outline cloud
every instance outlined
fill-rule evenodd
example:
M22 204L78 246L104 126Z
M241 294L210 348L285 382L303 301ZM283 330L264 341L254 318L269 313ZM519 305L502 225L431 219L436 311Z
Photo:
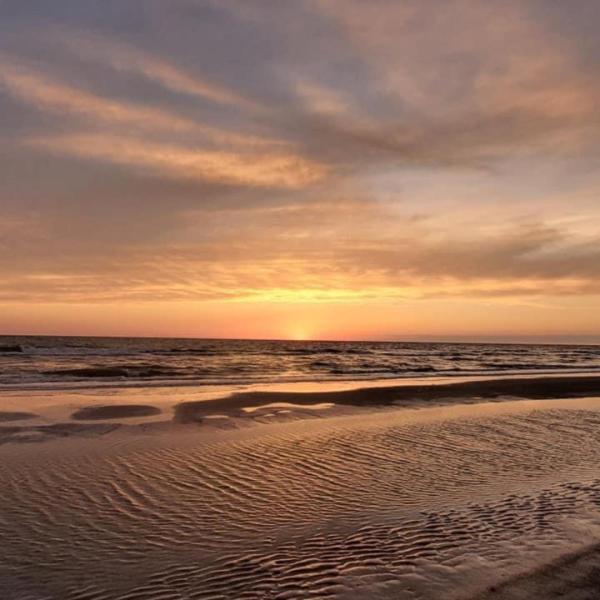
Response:
M475 231L467 223L439 233L439 218L413 216L401 219L361 201L340 198L328 206L322 202L292 202L287 208L272 206L261 210L246 208L187 214L188 227L180 236L189 238L187 242L171 240L149 245L129 243L126 247L89 249L83 241L64 245L73 250L67 257L61 247L51 243L43 253L24 255L15 265L6 254L2 265L5 275L4 300L34 301L42 297L64 302L133 300L146 301L157 299L270 301L275 302L383 301L426 298L484 298L491 299L581 296L600 294L600 237L583 236L576 232L541 223L510 223ZM212 234L193 241L194 219L200 229ZM27 243L34 248L40 245L30 238Z
M409 237L398 240L393 244L388 241L371 241L349 251L341 260L353 265L361 265L366 269L377 269L387 281L412 282L417 286L423 282L437 282L450 284L458 294L467 293L473 284L488 286L489 290L507 288L518 290L536 289L542 293L549 293L553 290L563 293L577 289L598 289L600 285L600 238L581 242L577 237L550 227L537 224L525 227L514 225L507 231L493 235L472 233L458 237L447 235L437 240L420 240Z
M362 103L361 116L347 114L348 102L340 101L340 89L319 90L318 98L294 118L305 142L312 152L343 164L382 163L437 165L445 167L489 167L514 155L574 155L584 150L597 153L600 137L600 118L595 107L600 90L599 72L582 67L576 47L545 24L527 3L506 2L502 7L491 3L454 0L443 5L431 1L395 4L379 0L371 3L329 0L314 0L318 14L336 24L341 43L346 40L349 53L365 70L365 89L359 94L355 91L353 100ZM326 114L321 110L327 100ZM307 96L300 85L301 97Z
M600 212L597 164L600 147L600 63L592 51L595 29L576 15L567 22L537 1L497 3L475 0L385 2L313 0L307 2L213 1L174 0L166 11L157 4L127 23L111 2L98 12L83 5L77 10L57 0L48 27L27 7L1 25L0 119L10 135L0 142L3 209L0 227L2 299L27 303L59 301L243 300L249 302L373 302L431 298L480 299L491 302L515 299L600 295Z
M95 124L101 122L115 129L115 134L78 133L50 138L38 138L23 140L24 144L53 152L89 159L96 159L114 164L140 168L155 174L183 180L209 181L240 185L300 188L324 177L327 170L324 166L287 152L273 152L270 148L283 145L275 141L250 135L233 133L188 119L163 110L125 101L104 98L52 80L22 66L5 61L0 76L8 91L23 100L41 108L63 114L67 112L83 116ZM150 141L125 137L119 128L124 125L135 131L153 134L157 132L184 133L196 140L195 148L191 149L179 143ZM224 150L237 147L238 151Z
M17 62L5 59L0 62L0 80L10 93L27 103L46 111L50 111L60 115L71 114L82 117L97 126L100 122L105 126L120 127L127 126L131 129L144 131L148 133L157 132L182 133L198 137L205 143L252 146L271 145L279 143L271 139L266 139L243 133L232 132L160 109L133 102L102 97L66 84L55 81Z
M194 123L184 118L173 115L159 109L155 109L141 105L99 97L84 91L52 81L45 77L30 71L25 68L11 64L7 61L3 61L0 71L0 78L8 91L26 102L47 110L60 113L66 111L109 123L127 124L148 129L158 129L180 131L194 128Z
M73 135L61 137L30 139L24 142L34 147L83 158L97 159L111 163L138 168L177 179L220 182L227 184L241 184L249 186L268 186L287 188L301 188L321 179L327 173L323 166L290 154L260 154L256 153L240 154L224 152L188 149L179 146L154 143L114 136L102 135Z
M105 38L91 32L80 32L61 29L56 34L62 43L76 55L85 59L107 65L117 71L139 74L175 92L186 94L218 104L252 111L261 109L260 104L235 90L200 77L196 74L192 75L182 69L159 57L154 56L131 45Z

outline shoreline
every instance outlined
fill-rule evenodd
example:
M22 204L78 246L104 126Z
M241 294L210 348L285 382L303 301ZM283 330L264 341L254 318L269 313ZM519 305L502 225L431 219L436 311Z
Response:
M410 385L414 382L445 383L480 380L526 378L581 377L600 376L600 369L589 369L580 369L526 370L478 372L439 372L412 374L404 376L396 375L358 378L353 376L329 378L325 377L253 380L244 379L234 380L217 379L213 380L184 379L174 380L146 379L123 379L116 381L104 381L97 379L62 382L58 381L20 383L0 383L0 397L5 393L26 392L74 392L148 389L163 390L204 388L225 389L272 387L335 386L355 388L360 387L379 387L395 385L401 386Z
M600 376L587 375L574 377L557 376L526 378L522 377L441 383L367 387L337 391L317 391L309 392L287 391L248 391L233 393L224 397L206 400L182 402L174 407L175 412L174 419L178 422L195 422L212 413L239 415L241 411L268 404L283 403L301 406L326 403L344 406L365 407L379 407L392 406L396 407L435 406L454 403L459 400L463 403L474 403L505 399L564 399L600 395Z
M203 431L243 428L302 420L326 419L354 414L369 415L380 411L415 410L462 405L466 407L486 403L504 403L512 401L573 399L600 396L600 376L562 376L464 380L456 382L426 382L398 385L386 385L382 382L372 387L351 387L336 389L334 384L324 386L303 386L299 389L279 388L246 390L219 395L217 390L187 390L171 397L162 390L153 389L121 390L117 393L73 393L55 392L32 397L26 394L12 395L0 394L0 445L45 442L63 438L78 438L104 436L118 431L129 435L174 432L199 428Z

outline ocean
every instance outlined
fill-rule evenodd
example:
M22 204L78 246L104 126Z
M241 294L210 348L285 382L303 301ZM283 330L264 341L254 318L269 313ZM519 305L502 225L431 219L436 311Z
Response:
M451 343L284 341L141 338L53 337L48 336L0 336L0 389L70 389L104 387L234 385L332 381L352 381L412 378L530 374L592 373L600 370L600 346Z

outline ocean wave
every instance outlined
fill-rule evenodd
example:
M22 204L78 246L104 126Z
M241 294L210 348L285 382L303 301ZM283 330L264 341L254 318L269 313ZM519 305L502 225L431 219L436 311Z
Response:
M502 370L514 370L518 369L525 370L553 370L558 369L573 368L578 366L571 363L525 363L503 362L485 362L481 365L486 368Z
M131 366L116 366L88 367L68 369L60 369L47 371L43 371L43 375L63 377L102 378L126 378L130 377L139 378L165 377L174 376L181 374L175 369L162 367L149 365L150 366L129 365Z
M5 353L23 353L24 351L23 347L20 345L17 344L13 345L0 345L0 352Z
M192 382L202 385L252 384L258 382L335 381L440 376L505 374L530 372L565 373L577 370L591 372L600 369L600 347L579 346L431 343L363 342L313 342L214 340L18 337L0 336L0 385L60 384L125 385L140 383L176 385Z

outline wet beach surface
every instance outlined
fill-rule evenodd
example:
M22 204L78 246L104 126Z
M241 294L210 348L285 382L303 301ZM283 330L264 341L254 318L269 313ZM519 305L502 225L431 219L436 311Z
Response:
M146 598L463 598L472 595L591 543L600 531L600 398L461 403L432 407L351 407L360 413L347 413L344 405L319 404L314 397L312 405L269 406L261 401L244 418L221 416L231 427L223 429L218 418L185 424L162 420L127 425L110 421L72 422L78 432L57 424L55 434L38 443L7 443L1 446L0 481L4 492L0 501L0 593L9 598L121 599Z

